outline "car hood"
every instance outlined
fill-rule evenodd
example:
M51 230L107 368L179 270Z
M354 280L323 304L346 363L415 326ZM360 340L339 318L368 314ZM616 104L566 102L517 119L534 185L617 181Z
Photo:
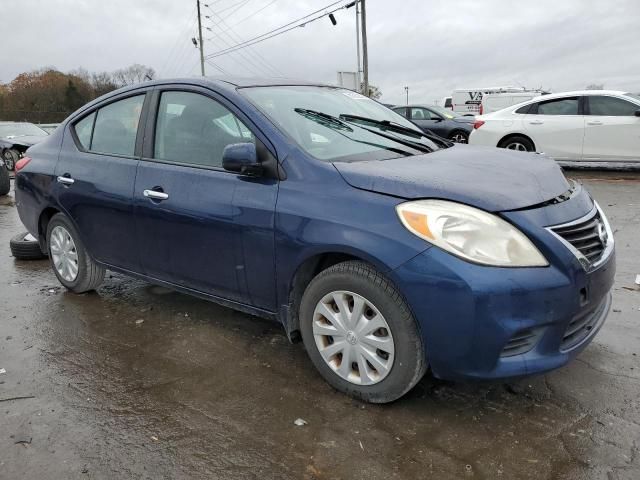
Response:
M464 145L457 145L428 154L384 160L353 162L337 162L333 164L347 183L356 188L408 199L435 198L456 201L494 212L519 209L548 201L566 192L570 187L559 166L551 159L543 155L509 151L502 149Z
M28 147L36 144L47 138L47 135L40 136L38 135L31 135L29 136L3 137L2 140L9 143L26 146Z

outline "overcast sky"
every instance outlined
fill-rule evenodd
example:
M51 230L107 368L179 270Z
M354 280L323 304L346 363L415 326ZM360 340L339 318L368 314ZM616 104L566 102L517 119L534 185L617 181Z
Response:
M404 85L409 86L410 102L428 103L450 94L454 88L501 85L539 86L555 92L582 88L591 83L602 83L608 88L640 92L640 0L545 0L525 1L491 0L367 0L370 82L382 88L384 102L404 103ZM93 71L111 71L137 62L154 67L159 77L188 76L199 74L199 56L190 39L197 34L194 0L2 0L2 39L0 43L0 82L9 82L19 73L51 65L65 72L81 67ZM226 72L241 76L283 76L335 83L337 70L354 71L356 67L355 12L353 8L336 12L337 27L327 17L244 50L216 58L214 62ZM205 42L205 52L210 54L269 31L330 4L336 0L203 0L202 14L216 19L203 18ZM207 74L221 75L214 67L207 65Z

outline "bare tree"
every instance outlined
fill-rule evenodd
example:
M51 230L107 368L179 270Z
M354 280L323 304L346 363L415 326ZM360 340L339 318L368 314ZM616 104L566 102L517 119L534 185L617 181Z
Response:
M603 90L604 88L604 84L590 84L586 86L586 90Z
M117 70L113 72L112 77L113 81L119 86L125 86L139 83L155 78L155 69L139 64L134 64L129 67Z

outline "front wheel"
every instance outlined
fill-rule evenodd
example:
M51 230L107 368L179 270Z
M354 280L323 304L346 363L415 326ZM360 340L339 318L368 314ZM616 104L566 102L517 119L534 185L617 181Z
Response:
M48 252L55 275L63 286L76 293L83 293L95 289L102 283L105 273L105 269L94 261L87 252L74 226L64 214L58 213L51 218L47 230L47 242Z
M3 159L7 170L12 171L15 169L15 165L20 158L20 154L16 150L12 149L6 149L3 154Z
M302 298L300 309L300 326L304 345L313 363L325 380L337 390L362 400L375 403L386 403L398 399L412 388L423 376L427 367L423 343L416 322L401 295L390 281L368 264L358 261L350 261L335 265L323 271L311 281Z
M498 146L500 148L510 149L510 150L526 152L535 152L535 147L533 143L529 138L522 136L514 136L502 141Z

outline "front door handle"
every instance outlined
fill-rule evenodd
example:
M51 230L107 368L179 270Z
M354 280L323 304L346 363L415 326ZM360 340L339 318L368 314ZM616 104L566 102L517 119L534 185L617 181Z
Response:
M587 125L601 125L604 124L600 121L589 121L588 120Z
M532 125L541 125L545 123L542 121L537 120L535 121L530 121L529 123Z
M165 200L169 198L169 195L163 192L154 190L147 189L143 191L143 195L148 198L155 200Z
M75 180L66 174L65 175L57 177L57 182L66 185L72 185L75 181Z

